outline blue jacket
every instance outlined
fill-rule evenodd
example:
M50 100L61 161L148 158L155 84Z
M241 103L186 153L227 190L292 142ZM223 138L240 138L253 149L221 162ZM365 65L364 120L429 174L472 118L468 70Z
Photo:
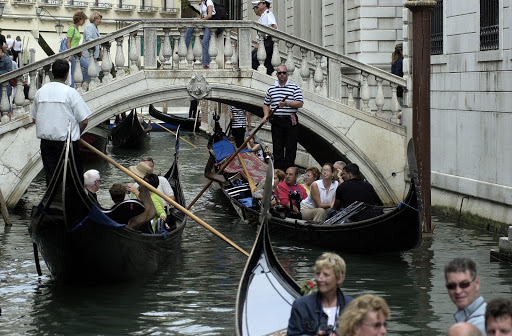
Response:
M0 58L0 75L12 71L12 61L7 54L6 52L2 58Z
M292 306L291 316L290 316L287 333L288 336L303 335L316 335L319 330L327 330L327 325L328 317L323 310L320 296L316 293L315 293L296 299ZM353 299L353 297L344 295L340 289L337 290L338 295L339 315L343 310Z

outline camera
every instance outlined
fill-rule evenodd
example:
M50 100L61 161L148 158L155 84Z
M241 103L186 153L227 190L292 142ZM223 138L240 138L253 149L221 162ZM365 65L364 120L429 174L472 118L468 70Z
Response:
M325 336L329 336L334 333L336 336L337 334L335 328L333 325L329 325L328 324L327 329L324 330L324 334Z

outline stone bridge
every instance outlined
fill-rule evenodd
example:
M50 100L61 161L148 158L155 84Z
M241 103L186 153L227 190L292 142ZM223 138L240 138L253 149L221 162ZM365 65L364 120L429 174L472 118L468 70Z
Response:
M100 69L103 76L100 82L92 61L88 72L92 80L87 91L78 88L93 113L89 121L88 130L118 113L160 102L178 100L190 100L191 96L241 107L261 117L263 100L267 87L274 82L275 76L268 76L263 65L257 71L251 68L252 37L258 32L262 39L265 33L271 35L275 44L272 62L274 66L285 64L291 73L290 78L302 88L305 100L304 107L298 112L301 128L300 144L319 162L332 162L340 159L358 164L366 179L373 185L384 203L395 203L401 200L405 189L407 132L405 127L398 125L394 117L400 109L396 95L396 86L406 86L406 81L377 68L367 65L308 42L253 22L231 21L150 20L135 23L106 36L0 76L2 87L0 138L0 188L9 207L14 206L42 167L39 151L39 141L35 136L35 127L31 122L28 112L39 83L44 84L50 80L50 66L57 59L71 56L78 57L82 51L100 45L103 51ZM11 120L8 115L6 84L9 79L16 78L20 84L23 76L29 76L31 80L29 99L25 100L22 89L16 91ZM203 69L201 62L201 36L205 26L214 31L225 28L217 37L211 39L209 51L212 60L209 69ZM195 43L187 48L184 38L187 27L194 27ZM76 83L83 82L79 66L73 75ZM266 57L264 48L259 48L258 58L261 65ZM115 57L111 57L113 41L116 46Z

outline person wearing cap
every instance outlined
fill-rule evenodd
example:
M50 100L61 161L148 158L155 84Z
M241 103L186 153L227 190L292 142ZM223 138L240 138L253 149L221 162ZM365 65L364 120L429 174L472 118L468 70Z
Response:
M264 25L272 28L277 29L277 23L274 15L269 9L272 2L271 0L265 1L252 1L253 10L257 16L259 16L258 22ZM264 46L266 51L267 57L265 60L264 64L267 69L267 74L270 75L273 73L274 69L271 63L273 52L273 44L272 37L268 35L265 35L264 42ZM257 58L258 44L256 44L252 52L252 69L257 70L259 63Z
M141 178L144 178L148 173L153 173L154 169L154 162L151 156L143 156L140 161L136 166L130 166L129 169L136 175ZM167 179L162 176L158 176L159 182L157 189L164 194L173 200L175 200L174 192ZM127 192L131 193L136 197L138 197L139 190L138 189L139 186L137 182L133 184L127 184L126 188ZM163 199L164 205L168 203Z

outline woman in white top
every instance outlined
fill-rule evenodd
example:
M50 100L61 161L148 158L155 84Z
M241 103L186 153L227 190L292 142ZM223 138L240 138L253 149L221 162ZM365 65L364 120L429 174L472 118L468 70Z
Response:
M18 56L22 49L22 42L20 36L17 36L15 41L14 42L12 50L13 60L14 62L18 62L17 61Z
M208 69L211 59L209 55L209 43L211 34L209 28L205 27L204 32L202 43L202 62L203 68ZM211 0L205 0L201 1L200 8L200 17L193 20L210 20L216 13L213 1ZM185 35L185 40L187 49L193 34L193 28L188 28Z
M320 222L324 221L327 215L327 211L332 207L335 197L336 190L338 186L338 181L333 181L334 171L334 166L330 163L325 163L321 169L322 179L314 182L311 186L311 191L307 198L301 202L301 207L302 219L307 220L312 220Z

